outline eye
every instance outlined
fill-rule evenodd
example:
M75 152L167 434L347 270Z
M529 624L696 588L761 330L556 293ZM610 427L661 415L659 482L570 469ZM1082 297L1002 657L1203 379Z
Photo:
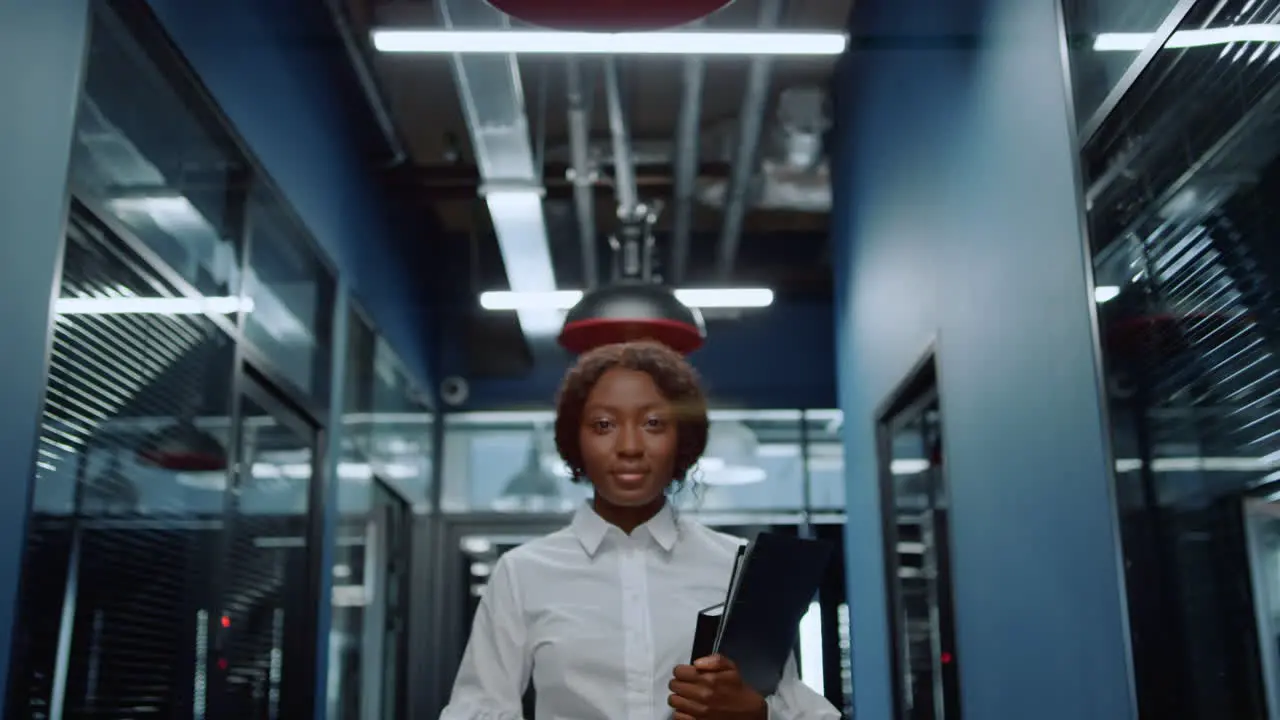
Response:
M645 422L645 427L646 429L658 431L666 428L668 423L664 418L658 417L650 417Z
M590 425L593 430L599 433L605 433L613 429L614 425L612 421L608 419L597 419L592 421Z

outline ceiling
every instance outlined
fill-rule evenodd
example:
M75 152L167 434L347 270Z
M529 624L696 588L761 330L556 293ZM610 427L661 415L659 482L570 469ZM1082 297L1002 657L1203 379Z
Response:
M781 297L830 298L831 280L827 235L830 198L826 155L798 171L786 165L787 147L779 120L779 96L788 88L815 88L825 94L836 58L777 58L772 65L757 172L730 276L714 273L723 217L723 197L734 162L738 120L743 114L750 62L747 58L709 58L701 101L698 173L684 284L768 285ZM485 206L478 194L480 179L449 55L374 53L370 67L408 158L388 172L400 195L429 210L443 230L432 253L449 269L446 279L458 313L469 317L464 333L479 333L487 350L523 343L515 318L483 317L474 300L479 291L508 288L502 258ZM570 169L566 56L525 56L517 58L533 146L542 159L548 241L558 288L582 288L585 278ZM665 204L654 228L660 253L669 252L674 178L673 151L681 105L683 60L679 57L618 57L620 88L633 152L640 202ZM594 214L601 239L613 229L617 205L612 179L612 157L602 58L583 57L592 170L596 172ZM441 25L433 0L348 0L348 20L361 38L376 26ZM845 28L852 0L790 0L779 25L784 29L840 31ZM705 21L710 28L755 30L762 0L737 0ZM597 253L606 264L609 252L602 239ZM770 163L781 170L765 172Z

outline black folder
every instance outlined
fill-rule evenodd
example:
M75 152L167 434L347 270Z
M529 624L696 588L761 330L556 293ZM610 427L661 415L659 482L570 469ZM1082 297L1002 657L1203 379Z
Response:
M767 696L775 692L785 666L795 646L799 623L817 592L833 549L829 542L761 532L750 544L739 549L731 575L725 602L700 611L695 629L692 660L718 653L735 662L744 681L761 694Z

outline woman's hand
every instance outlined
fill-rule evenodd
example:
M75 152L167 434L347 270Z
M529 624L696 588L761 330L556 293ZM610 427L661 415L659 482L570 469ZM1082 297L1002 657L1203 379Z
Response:
M696 660L693 665L680 665L675 668L669 687L671 691L668 702L675 712L672 720L768 720L768 710L764 697L742 681L735 663L718 654Z

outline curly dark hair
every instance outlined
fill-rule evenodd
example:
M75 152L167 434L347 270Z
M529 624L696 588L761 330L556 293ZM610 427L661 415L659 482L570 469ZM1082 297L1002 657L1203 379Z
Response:
M571 471L575 482L586 482L580 439L582 414L588 398L596 383L610 370L620 368L642 372L652 377L659 391L674 407L676 414L677 447L672 483L683 484L689 471L702 455L707 443L709 423L706 399L701 388L698 374L683 356L665 345L651 341L635 341L605 345L584 353L566 374L558 394L555 427L555 441L558 452Z

